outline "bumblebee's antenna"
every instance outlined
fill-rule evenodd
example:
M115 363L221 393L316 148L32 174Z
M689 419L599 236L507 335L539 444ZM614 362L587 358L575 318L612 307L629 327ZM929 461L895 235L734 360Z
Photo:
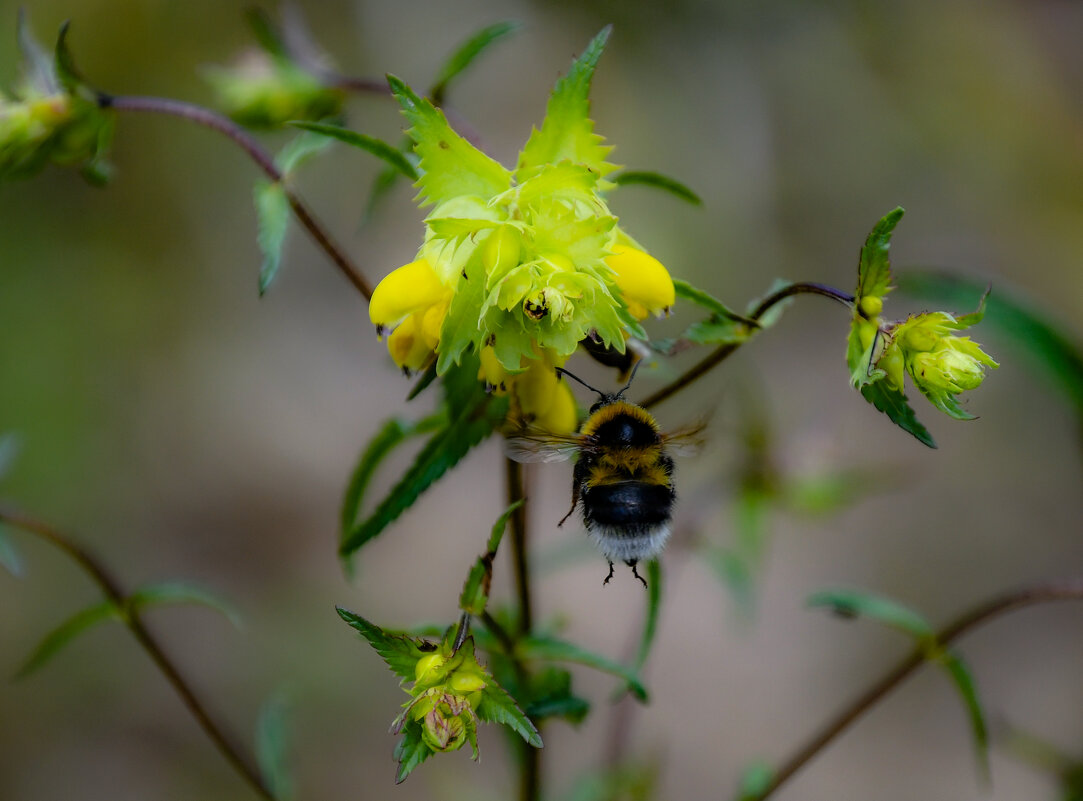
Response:
M633 366L627 383L617 394L618 398L622 396L630 387L635 377L637 371L643 360L637 360Z
M595 392L604 398L606 394L598 390L562 367L554 367L554 369L559 375L561 374L573 379L588 389Z

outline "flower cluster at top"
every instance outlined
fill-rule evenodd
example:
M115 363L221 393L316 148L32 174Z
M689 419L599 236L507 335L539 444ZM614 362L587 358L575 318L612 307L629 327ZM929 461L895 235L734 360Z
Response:
M512 172L467 142L449 126L444 114L395 77L388 80L411 125L409 131L419 158L419 202L433 207L426 220L425 238L416 260L392 272L375 288L369 316L380 331L393 328L386 342L393 360L405 370L420 370L434 362L441 374L472 348L481 358L480 380L512 394L512 409L521 421L558 432L575 429L575 404L565 383L557 381L553 366L561 366L586 337L623 353L627 335L644 336L639 322L651 314L665 313L675 300L674 286L666 269L620 228L604 197L614 185L605 178L616 166L606 161L610 149L593 130L588 97L592 75L609 30L604 30L553 90L542 127L533 131Z

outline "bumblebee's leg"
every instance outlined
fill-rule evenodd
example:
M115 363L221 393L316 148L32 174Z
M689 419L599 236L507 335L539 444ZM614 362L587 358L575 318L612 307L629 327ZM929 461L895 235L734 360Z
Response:
M626 564L631 567L634 577L638 579L643 585L646 589L648 585L644 578L637 572L637 563L636 559L631 561L627 561Z
M576 481L573 485L573 495L571 507L566 515L558 522L558 527L562 527L564 522L573 514L579 502L579 485Z
M603 586L607 585L612 578L614 574L614 564L611 560L609 563L609 572L607 576L603 582Z

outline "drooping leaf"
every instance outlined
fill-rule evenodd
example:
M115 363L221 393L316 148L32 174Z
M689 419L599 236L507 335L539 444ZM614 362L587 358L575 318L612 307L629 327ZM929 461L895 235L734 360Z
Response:
M522 658L581 664L624 679L628 684L628 688L640 701L647 702L648 694L635 669L617 662L609 658L568 642L547 636L524 637L518 644L518 650Z
M261 775L276 801L290 801L295 795L295 785L289 765L288 754L290 746L289 715L289 707L286 695L282 692L276 692L261 707L257 720L255 741L256 745L256 753Z
M356 614L341 607L336 607L339 616L349 625L362 635L384 660L396 675L411 681L415 680L415 669L418 661L432 651L432 646L425 641L401 634L387 632L375 624Z
M139 613L150 607L168 605L199 605L218 611L233 625L238 628L243 627L242 618L238 610L231 604L202 588L194 585L182 582L164 582L139 588L126 599L125 607L132 613Z
M860 254L857 289L855 293L857 300L869 296L882 297L890 291L892 278L889 257L889 251L892 233L904 213L904 208L898 207L878 221L868 236Z
M468 67L483 53L500 40L519 29L519 23L504 20L485 27L472 36L453 53L438 72L429 94L436 105L441 105L452 81Z
M288 177L292 173L305 162L319 154L328 148L332 142L331 138L308 131L302 131L299 135L290 140L275 157L275 164L282 173Z
M913 637L920 643L930 643L934 637L933 629L923 617L907 607L888 598L853 590L826 590L814 594L806 601L809 607L827 607L837 615L848 618L865 617L896 629Z
M469 573L460 596L460 609L478 617L484 612L488 601L492 574L492 565L509 520L512 514L523 505L524 500L519 500L509 506L501 515L493 526L487 545L486 553L478 557Z
M695 322L682 333L682 339L699 344L719 344L744 342L752 332L760 327L758 322L739 314L708 293L680 279L673 280L676 296L709 310L712 314L707 319Z
M434 753L430 747L425 743L422 734L422 725L416 721L411 721L403 728L402 737L395 747L393 755L398 764L398 768L396 776L396 784L401 784L409 775L416 768Z
M566 159L578 164L583 164L603 178L616 167L605 161L612 148L603 144L603 138L594 132L594 124L590 117L589 95L594 72L611 31L611 26L607 26L593 39L580 57L575 60L569 73L558 81L549 99L545 118L540 129L534 129L518 160L516 178L521 184L546 164L554 164Z
M984 711L980 702L975 683L969 669L960 657L953 652L947 652L942 655L940 661L954 683L967 710L978 763L979 774L986 783L990 776L988 732Z
M383 140L360 133L341 126L324 123L300 121L292 121L289 125L327 137L332 138L363 150L377 157L406 177L416 182L419 177L417 170L401 151Z
M258 221L258 242L263 258L259 276L259 291L261 296L266 292L279 271L288 224L290 208L289 201L284 188L280 182L257 182L254 195Z
M669 193L696 206L702 205L702 199L692 190L684 184L673 178L653 171L623 171L612 178L613 182L620 186L639 185L652 187Z
M435 108L428 100L421 98L407 85L395 76L389 75L388 80L392 91L411 126L407 132L415 143L415 150L420 157L418 186L420 190L419 201L422 206L439 203L463 195L477 196L486 200L509 188L512 176L503 166L473 146L452 129L442 111Z
M46 635L39 643L14 676L16 680L25 678L46 664L62 649L79 635L100 623L111 620L121 620L121 615L116 606L110 601L105 601L82 610L66 620Z
M542 748L542 740L534 724L518 706L509 694L494 682L489 682L483 689L481 699L476 709L479 719L486 722L493 722L507 726L521 736L524 741L537 748Z
M367 488L378 467L395 448L413 437L439 430L447 424L446 414L441 411L418 421L406 421L396 418L387 421L367 445L360 457L347 486L340 511L340 541L344 542L358 521Z
M645 665L656 635L659 615L662 591L662 573L659 559L651 559L647 565L648 598L643 630L641 636L634 665L637 672L641 670Z
M20 553L5 527L0 523L0 566L4 567L13 576L17 578L21 577L24 573L24 564Z
M774 780L775 772L769 763L757 760L748 765L742 772L738 789L737 801L756 801L764 796Z
M861 386L860 392L876 409L886 414L892 422L915 437L918 441L934 450L937 446L929 431L917 420L915 412L909 405L904 393L889 386L883 380Z
M572 676L568 670L551 666L530 675L529 700L526 711L531 720L541 721L546 718L560 717L575 725L581 722L589 712L590 703L572 693Z

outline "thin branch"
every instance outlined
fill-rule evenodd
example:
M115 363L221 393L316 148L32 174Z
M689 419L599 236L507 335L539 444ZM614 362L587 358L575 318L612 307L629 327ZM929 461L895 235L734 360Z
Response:
M203 730L218 750L259 796L268 801L274 801L274 796L255 765L255 760L244 752L225 732L223 726L217 722L155 638L145 626L138 611L127 605L127 596L106 568L70 538L47 524L12 511L0 509L0 521L38 537L64 552L97 584L107 599L123 611L122 620L138 642L164 675Z
M275 163L273 157L243 128L228 118L214 111L191 103L165 98L134 96L112 96L101 94L98 103L104 108L127 111L158 113L182 118L224 134L241 148L272 181L281 183L294 214L320 248L326 253L344 276L367 300L371 299L372 289L368 281L334 241L320 222L315 218L301 199L284 180L285 176Z
M661 388L639 404L645 408L650 408L659 404L703 376L733 353L742 343L722 344L714 351L669 384ZM791 284L766 297L749 316L753 320L759 320L774 306L792 296L800 294L812 294L828 297L850 306L854 300L853 296L826 285L809 282Z
M768 798L853 724L860 717L885 697L897 686L927 661L927 651L919 648L869 688L815 734L781 765L774 775L771 782L761 794L750 797L750 801L761 801ZM947 646L973 629L1004 614L1027 606L1056 601L1083 600L1083 578L1050 583L1026 588L996 597L963 614L936 634L936 641L943 646Z

